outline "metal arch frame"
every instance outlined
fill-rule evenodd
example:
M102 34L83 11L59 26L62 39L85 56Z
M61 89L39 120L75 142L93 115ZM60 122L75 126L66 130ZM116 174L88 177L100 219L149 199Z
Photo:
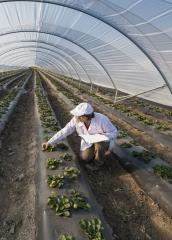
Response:
M39 61L47 64L44 66L50 66L48 67L53 66L54 66L57 71L61 73L63 73L63 72L59 66L58 67L54 65L55 64L51 61L46 59L47 60L40 58ZM60 70L59 71L59 69L60 69Z
M37 40L39 41L34 40L36 41L31 40L31 41L29 39L29 42L36 42L43 44L46 44L52 47L55 47L58 51L63 52L63 56L64 55L69 58L75 63L76 62L83 70L89 80L91 85L91 89L92 89L92 85L93 85L91 78L85 69L82 65L81 63L80 63L75 59L61 49L56 46L58 45L55 45L51 43L51 44L41 40L42 41ZM78 77L80 80L81 81L83 80L78 76ZM62 55L62 53L57 52L59 53L58 54ZM23 42L28 42L26 41L20 41ZM78 74L77 70L76 71ZM72 65L73 67L73 64Z
M44 59L39 59L40 62L46 63L45 66L49 66L47 67L52 66L53 66L55 67L55 69L58 71L59 71L59 69L57 67L56 68L53 63L52 65L52 62ZM60 68L60 73L61 73L61 69Z
M8 62L10 66L10 61L14 61L10 59L14 59L14 56L10 56L10 58L8 58ZM26 56L26 53L25 56L26 56L26 58L28 58L28 56ZM17 56L17 60L19 57ZM22 66L23 67L23 65ZM16 56L15 56L16 57ZM16 58L15 59L16 59ZM26 67L26 66L25 67Z
M66 7L66 8L75 10L83 13L89 16L99 20L104 23L111 27L122 34L124 36L132 42L135 46L141 50L143 54L147 57L158 71L162 78L165 82L171 93L172 95L172 88L169 83L168 80L164 74L156 63L146 51L131 37L122 31L119 27L115 26L109 22L100 17L95 14L87 12L80 8L76 6L70 6L64 3L57 3L46 0L47 1L34 0L36 1L30 0L32 1L26 0L2 0L0 3L9 2L33 2L44 3L59 6ZM107 70L108 75L109 77L109 74ZM112 81L111 77L110 75L110 78ZM115 86L114 88L117 90ZM104 66L103 67L104 69Z
M0 57L6 54L7 53L9 53L11 51L23 48L31 47L35 47L33 46L29 46L27 45L26 47L20 46L22 47L16 47L9 50L1 54L0 53ZM76 73L80 81L81 81L81 79L77 71L73 65L73 64L70 63L72 62L69 63L64 57L65 61L67 61L68 63L68 64L72 66L72 67ZM40 48L45 49L49 51L54 52L52 50L44 47L39 46L36 48ZM63 58L62 54L58 52L55 52L62 57ZM70 72L68 68L67 68L70 73L72 80L73 78L71 73L71 69ZM31 42L35 42L35 43L38 41L25 41L30 43ZM48 45L50 44L45 43ZM18 43L17 41L16 43Z
M72 40L68 38L60 36L59 34L55 33L48 32L44 31L39 31L31 29L30 30L28 29L29 30L25 29L21 29L23 30L8 31L10 32L1 33L0 36L3 36L16 33L23 32L23 33L26 32L38 33L45 34L57 37L61 39L63 39L69 42L70 43L72 43L83 50L89 55L101 66L108 77L113 86L115 90L115 99L113 100L116 100L117 92L118 91L116 87L114 82L106 68L104 66L99 59L96 58L98 57L96 57L90 52L85 48L82 46L76 43Z
M21 56L15 56L13 55L9 57L8 60L9 62L9 60L14 62L15 61L17 60L17 62L20 57ZM28 56L29 55L23 54L23 53L22 51L22 56L26 57L27 60ZM15 60L14 61L14 59L15 59Z
M85 69L82 65L82 64L78 62L75 58L72 57L61 49L57 47L58 46L51 43L52 44L50 44L41 40L42 41L37 40L39 41L32 41L34 40L30 41L30 39L28 42L36 42L46 44L52 47L54 47L58 49L59 51L63 52L64 55L68 55L66 56L72 60L72 61L77 63L83 70L89 80L91 85L90 87L90 91L92 91L93 86L93 82L92 82L91 78ZM78 72L77 75L80 81L79 85L79 87L82 80L78 75ZM20 41L22 42L26 42L28 41ZM61 55L63 54L61 53L57 53ZM73 64L72 65L73 67ZM76 71L77 73L77 70Z
M11 49L1 54L0 53L0 57L14 50L16 50L24 48L29 48L33 47L34 49L34 46L28 45L25 47L26 46L16 47ZM41 48L52 52L53 51L49 49L44 47L39 46L35 48ZM68 71L69 71L67 67L66 67ZM71 73L70 74L72 77Z
M71 70L72 69L68 68L67 64L69 64L70 65L67 61L67 63L66 65L64 61L65 60L59 59L59 57L52 55L54 54L47 53L47 56L48 55L55 59L57 63L58 62L61 62L61 60L64 64L60 63L60 67L62 65L63 66L64 65L67 70L67 72L70 74L68 75L72 77ZM46 48L40 46L36 46L35 48L37 48L35 49L40 48L44 50L50 50L48 51L55 53L53 51ZM42 51L38 50L39 51L34 51L39 53L40 53L40 52L44 54L46 54L46 53ZM32 46L29 47L32 48L33 47L33 48L35 47ZM26 47L21 47L24 48Z
M48 32L49 31L39 31L31 29L29 30L30 29L26 30L28 29L23 29L21 30L17 30L4 33L0 34L0 36L2 36L14 33L23 32L27 32L40 33L50 35L57 37L61 39L63 39L71 43L72 43L86 52L98 63L107 75L114 88L114 89L118 90L117 89L114 82L113 81L109 73L105 67L104 66L99 59L96 58L98 57L96 57L89 51L84 47L80 45L77 43L76 43L72 40L66 37L62 37L60 34Z
M168 80L164 74L161 70L157 63L156 63L148 52L136 41L129 35L121 30L119 27L115 26L108 21L105 21L105 23L106 23L118 30L119 32L125 36L137 46L145 55L151 62L158 71L168 88L172 95L172 88L168 81ZM109 8L111 8L111 4L109 1L108 3L101 0L99 1L104 5ZM129 21L124 15L123 18L129 22ZM151 40L149 40L153 46L154 47L155 47ZM143 20L143 18L137 16L138 18ZM136 16L137 15L132 13L132 15ZM161 58L164 60L162 55L161 54ZM155 27L154 25L153 27L157 29L156 25ZM119 7L123 9L125 9L121 7L121 6ZM138 28L136 27L135 27L136 29ZM168 66L167 67L168 69Z
M54 66L55 69L58 69L56 70L61 72L60 73L62 72L63 74L63 72L59 66L58 67L49 59L50 60L40 58L39 61L44 63L44 62L48 64L47 66ZM59 69L60 69L61 70L59 70Z
M60 55L60 59L61 57L63 59L64 58L65 59L65 63L66 61L68 65L71 66L72 69L74 69L74 72L76 72L76 74L78 77L80 81L80 75L79 77L78 73L75 68L71 63L72 62L69 62L62 56L61 55L62 54L60 54L56 52L59 56ZM45 49L49 51L54 53L54 51L48 48L42 47L43 46L38 46L35 48L40 48ZM65 65L69 73L69 74L71 77L73 79L71 71L71 69L69 68ZM64 60L60 60L63 61L64 63ZM55 56L55 57L59 58L56 56ZM31 42L30 40L29 42ZM35 63L36 65L36 62Z
M49 55L56 60L54 61L59 63L58 64L63 68L61 69L66 69L65 71L66 73L66 70L70 73L68 74L71 75L70 71L69 70L66 66L64 63L64 65L58 62L62 61L58 58L57 60L55 56L49 53L47 53L47 55ZM45 52L39 50L39 51L36 52L42 52L40 53L46 54ZM24 47L20 47L19 49L24 48L28 48L28 47L28 46ZM29 48L36 48L38 47L30 46L29 47ZM37 51L31 50L28 51L35 52ZM10 51L16 50L14 49ZM41 48L40 46L39 48ZM42 49L44 49L43 47Z
M61 60L54 58L56 57L55 56L49 53L47 53L47 55L49 55L54 59L55 59L55 62L54 62L49 59L46 60L52 63L50 64L55 63L53 64L57 63L56 64L58 63L58 65L55 65L57 67L58 66L60 69L61 71L61 68L63 73L65 76L66 70L63 69L67 69L67 73L68 71L70 76L71 74L67 67L65 66L67 65L62 66L64 65L60 63L59 65L59 62ZM38 50L39 51L34 50L36 51L32 50L30 51L32 51L44 54L45 55L46 55L46 53L42 51Z
M92 82L91 78L85 69L82 65L81 63L80 63L75 59L61 49L56 46L58 45L55 45L51 43L52 44L45 42L47 41L37 40L39 41L33 40L24 40L20 41L21 42L31 42L35 43L33 42L38 43L36 42L43 44L48 45L57 49L58 51L63 52L63 55L67 57L68 58L70 58L73 62L78 64L83 70L89 80L91 85L90 87L90 91L92 91L93 86L93 82ZM75 67L74 67L72 63L71 63L73 67L74 68L75 68L75 70L80 81L82 81L82 80L78 74L78 73ZM18 43L20 43L17 41L13 41L13 42L9 44ZM60 53L58 52L59 55L62 55L62 53ZM1 57L1 53L0 55Z

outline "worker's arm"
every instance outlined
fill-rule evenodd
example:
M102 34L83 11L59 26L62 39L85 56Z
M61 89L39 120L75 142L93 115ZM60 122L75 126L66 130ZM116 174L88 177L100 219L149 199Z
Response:
M53 145L64 139L75 131L76 125L76 120L74 116L69 123L67 123L65 127L59 131L50 139L49 140L48 142L42 144L43 151L44 150L45 150L49 147L47 146Z

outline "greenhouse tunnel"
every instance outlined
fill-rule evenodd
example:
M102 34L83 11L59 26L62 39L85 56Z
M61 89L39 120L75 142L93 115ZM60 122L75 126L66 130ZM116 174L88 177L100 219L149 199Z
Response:
M27 129L26 134L31 137L26 140L27 145L31 141L36 152L31 156L40 161L45 158L39 147L41 141L43 128L37 119L31 111L39 111L39 97L46 98L53 114L53 118L57 118L63 127L64 121L60 119L69 117L66 113L81 101L87 101L93 103L95 109L108 116L117 127L120 133L134 142L139 142L133 146L140 150L154 152L155 161L148 166L143 163L132 162L130 155L132 150L128 150L119 147L125 143L118 139L117 146L113 153L121 159L120 163L126 172L120 175L127 177L128 172L134 174L134 178L143 191L157 203L169 217L166 230L162 228L159 217L157 225L149 229L147 236L144 229L138 230L146 235L136 236L138 232L128 235L123 234L121 229L125 228L125 224L119 224L120 220L116 222L120 227L112 227L113 216L106 219L100 210L103 224L108 222L105 232L106 240L117 239L145 239L168 240L172 239L172 234L169 229L172 223L171 185L162 182L154 184L149 176L153 171L154 164L166 162L171 168L172 158L172 41L172 0L30 0L0 0L0 134L0 151L6 143L9 134L5 132L10 118L14 115L16 119L20 117L15 109L18 105L18 101L22 102L21 107L25 121L19 124ZM0 240L23 240L27 239L54 240L59 228L54 231L54 224L51 216L44 211L43 220L36 219L41 230L33 228L29 233L36 232L36 238L28 235L16 234L20 221L14 224L15 220L0 220L0 224L7 230L0 230ZM45 171L41 165L36 167L43 171L35 181L39 182L34 194L38 191L38 203L42 192L47 191L41 181L45 181ZM0 158L5 159L5 154L13 157L12 147L8 146ZM30 117L31 129L33 136L29 133L29 126L24 125L27 120L27 112ZM73 222L68 221L73 232L77 231ZM96 194L96 199L100 197L94 188L94 180L89 176ZM7 196L3 189L0 200ZM116 237L109 238L109 231L114 233ZM71 146L69 137L69 149L77 155ZM0 183L5 173L0 171ZM4 105L7 109L9 103L8 112L5 117ZM142 184L142 179L148 179L148 183ZM27 104L27 94L30 94L30 99ZM63 229L63 220L58 225ZM97 180L101 186L101 178L97 177ZM39 215L42 210L40 206L37 211ZM9 136L9 142L16 139ZM72 100L72 92L77 99ZM84 185L83 190L87 192L87 186ZM30 77L34 82L28 84ZM26 100L26 111L24 102L21 98ZM145 125L141 125L140 121L144 121ZM16 145L20 146L20 142L16 141ZM26 146L22 150L25 155ZM19 174L23 180L25 175ZM147 201L145 209L149 209ZM161 108L164 115L160 116ZM122 130L127 130L127 136ZM71 145L79 144L74 141ZM128 232L132 232L129 225ZM4 231L9 233L3 236ZM146 107L142 112L142 106ZM36 135L38 128L40 132ZM4 203L2 209L6 208ZM41 89L42 93L37 94ZM138 106L133 105L137 102ZM50 157L54 156L52 152ZM115 217L118 219L118 213ZM133 115L131 111L135 111Z

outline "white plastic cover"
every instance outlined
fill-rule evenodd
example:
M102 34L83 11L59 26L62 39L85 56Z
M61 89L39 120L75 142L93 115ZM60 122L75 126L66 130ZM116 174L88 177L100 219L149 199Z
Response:
M96 84L110 88L115 88L123 92L130 94L137 94L152 90L139 96L153 101L167 105L172 106L172 31L172 0L166 0L88 0L49 0L45 1L0 1L0 65L23 66L31 66L36 65L90 83Z

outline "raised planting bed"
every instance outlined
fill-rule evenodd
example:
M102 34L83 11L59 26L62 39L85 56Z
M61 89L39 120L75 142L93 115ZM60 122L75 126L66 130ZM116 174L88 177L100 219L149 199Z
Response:
M27 77L28 75L28 73L24 73L20 74L16 76L11 78L3 84L3 89L5 90L9 89L13 87L13 88L20 87L22 85L23 79ZM31 74L30 72L29 75ZM21 80L21 84L20 82Z
M101 219L102 225L104 228L101 233L105 239L112 240L111 230L105 221L102 213L94 198L79 166L76 157L69 147L67 141L64 141L64 145L60 144L55 151L39 151L38 160L38 165L39 173L37 190L38 188L37 204L38 208L37 219L38 226L37 227L37 239L43 240L64 239L82 239L84 240L89 239L87 234L81 229L79 222L83 219L90 219L94 218ZM41 115L51 116L55 116L46 97L46 93L42 88L38 75L34 75L37 80L36 89L38 109L39 113L37 112L39 118L41 118L40 127L40 145L44 138L45 125L44 127L43 124L45 119ZM46 129L51 136L55 133L50 126ZM46 114L44 114L44 109L42 109L42 104L47 107L45 109ZM57 165L53 159L57 159ZM54 193L50 193L53 187ZM48 164L48 170L46 167ZM64 183L68 182L68 184Z
M32 75L32 74L28 76L27 77L24 81L23 79L23 84L22 86L20 85L21 88L19 89L15 89L9 92L3 99L0 104L0 133L2 132L5 127L6 124L9 120L18 102L21 95L25 92L25 88Z

